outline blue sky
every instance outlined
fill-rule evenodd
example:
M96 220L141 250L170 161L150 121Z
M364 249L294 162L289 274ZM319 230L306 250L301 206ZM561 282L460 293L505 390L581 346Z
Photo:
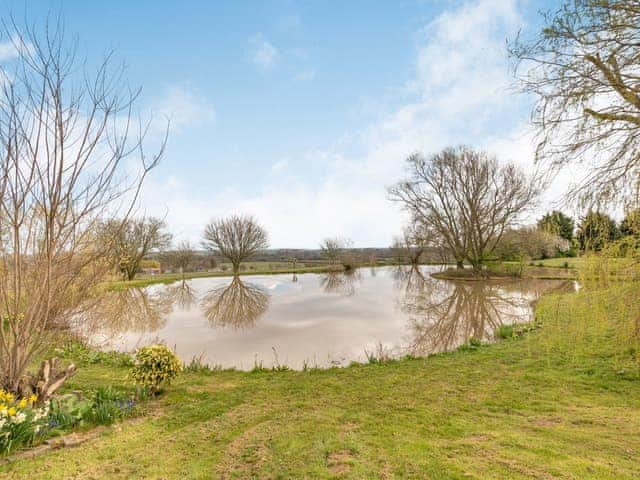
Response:
M554 2L499 0L241 2L233 1L90 1L54 1L4 2L6 10L36 21L50 11L63 13L67 31L78 35L83 55L96 62L104 51L115 49L117 59L126 62L129 82L144 87L139 106L146 112L173 117L167 153L145 187L140 212L165 215L176 238L198 241L205 223L211 218L233 213L254 213L269 230L272 247L316 247L323 237L338 235L352 238L357 246L387 246L402 227L405 215L387 200L385 188L403 175L403 158L415 151L433 152L445 146L465 143L488 149L508 160L530 165L533 150L528 120L530 101L513 93L505 42L521 29L527 34L539 27L538 10L552 7Z

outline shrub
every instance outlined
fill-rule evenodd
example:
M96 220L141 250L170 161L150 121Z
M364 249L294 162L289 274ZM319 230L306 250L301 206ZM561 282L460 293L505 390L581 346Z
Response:
M164 345L152 345L138 350L135 355L135 362L132 371L133 378L139 383L150 390L151 394L155 394L161 389L163 385L168 383L177 376L182 369L182 364L177 356L171 349Z

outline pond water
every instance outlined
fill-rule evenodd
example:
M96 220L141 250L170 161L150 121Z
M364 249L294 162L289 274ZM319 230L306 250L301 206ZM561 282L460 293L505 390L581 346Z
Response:
M549 291L573 288L567 282L547 280L525 280L502 282L472 282L437 280L429 275L441 267L384 267L360 269L352 273L247 276L233 279L228 277L194 279L169 285L159 285L108 292L79 316L77 328L100 348L129 351L159 340L175 348L179 356L187 361L196 356L211 365L249 370L258 364L268 367L280 364L299 369L305 365L323 367L347 364L352 361L365 361L370 354L397 356L408 354L420 356L453 349L475 337L487 341L492 340L499 325L530 321L533 314L532 302Z

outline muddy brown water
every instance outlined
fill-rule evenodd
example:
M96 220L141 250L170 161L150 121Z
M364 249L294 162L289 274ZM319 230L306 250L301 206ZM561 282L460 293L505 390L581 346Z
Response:
M491 342L499 325L526 322L533 319L532 303L548 292L574 288L566 281L529 279L513 281L468 282L433 279L430 274L441 267L424 266L419 268L401 267L362 268L353 273L248 276L237 278L199 278L167 285L159 285L108 292L79 316L76 328L100 348L127 351L155 342L163 342L174 348L185 362L196 356L207 364L248 370L260 364L266 367L285 365L294 368L345 365L352 361L366 361L368 355L400 356L408 354L419 356L454 349L473 337Z

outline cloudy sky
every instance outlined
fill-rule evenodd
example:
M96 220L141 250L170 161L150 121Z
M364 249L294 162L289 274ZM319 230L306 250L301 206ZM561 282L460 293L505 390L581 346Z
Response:
M205 223L211 218L234 213L254 213L269 231L272 247L316 247L323 237L338 235L352 238L357 246L387 246L402 227L405 215L387 199L385 187L402 178L406 156L415 151L433 152L450 145L466 144L488 149L503 159L530 166L533 149L529 125L530 99L515 94L505 43L520 31L530 35L540 27L539 11L553 7L555 2L515 0L281 1L247 2L225 1L137 1L113 0L106 2L48 1L4 2L5 10L33 18L62 9L68 31L78 35L81 52L93 61L112 48L126 64L129 82L143 86L140 108L159 117L170 116L172 125L166 155L145 186L140 211L147 214L164 215L177 238L198 242ZM559 196L554 188L539 207L542 212Z

